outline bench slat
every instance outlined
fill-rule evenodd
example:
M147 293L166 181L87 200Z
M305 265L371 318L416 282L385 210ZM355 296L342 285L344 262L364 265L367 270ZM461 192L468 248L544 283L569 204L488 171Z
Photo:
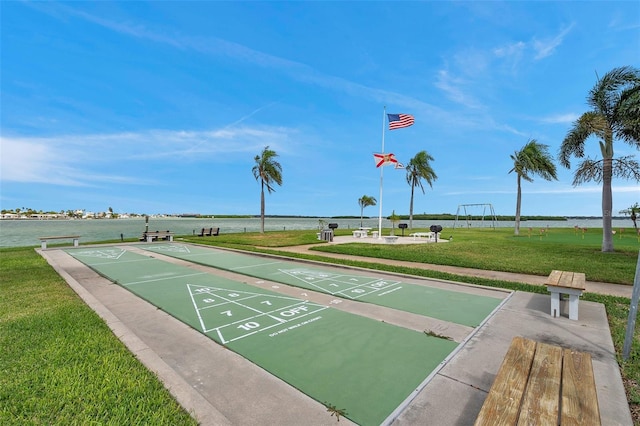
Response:
M517 425L557 425L560 397L560 387L562 368L562 348L544 343L537 343L536 351L526 392L519 420Z
M578 352L565 349L563 362L562 395L561 404L562 402L561 425L601 425L600 416L596 389L591 357L590 353Z
M514 337L501 366L492 385L489 393L476 420L475 425L512 425L516 423L518 416L522 399L535 352L535 342L521 337Z
M558 286L565 287L571 287L572 279L573 281L573 272L563 272L558 283Z
M553 270L550 274L548 278L547 283L549 285L553 285L557 286L559 282L562 275L562 271L557 270Z
M78 239L81 237L77 235L71 235L69 236L53 236L39 237L40 240L44 240L63 239Z
M584 273L574 273L573 279L571 284L573 288L583 290L585 290L585 282L586 278Z

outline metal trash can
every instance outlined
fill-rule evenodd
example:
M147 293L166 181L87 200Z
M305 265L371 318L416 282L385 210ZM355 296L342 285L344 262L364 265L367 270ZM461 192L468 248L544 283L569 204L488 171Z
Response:
M329 229L330 230L322 230L321 233L321 240L332 242L333 240L333 230Z

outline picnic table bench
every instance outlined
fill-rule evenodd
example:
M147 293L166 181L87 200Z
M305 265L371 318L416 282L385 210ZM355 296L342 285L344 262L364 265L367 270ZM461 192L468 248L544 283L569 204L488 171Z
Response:
M174 232L166 231L145 231L140 238L140 241L152 242L159 239L173 241Z
M356 230L352 231L354 239L355 238L366 238L368 235L368 230L358 229L360 230Z
M390 244L394 243L397 241L398 237L396 236L383 236L385 243Z
M553 270L547 279L546 283L547 289L551 294L551 314L554 318L560 316L560 306L561 294L565 294L569 296L569 319L574 320L578 320L578 310L579 298L585 289L585 274L581 273Z
M409 236L413 237L414 240L419 239L425 238L430 241L435 241L436 234L433 232L414 232L416 233L411 233Z
M576 351L519 337L515 337L512 341L474 425L534 425L600 425L601 421L591 357L589 353Z
M69 239L73 240L73 246L78 248L79 244L79 240L80 236L78 235L71 235L69 236L51 236L39 237L39 238L41 242L41 249L44 249L43 250L47 248L47 242L53 240Z

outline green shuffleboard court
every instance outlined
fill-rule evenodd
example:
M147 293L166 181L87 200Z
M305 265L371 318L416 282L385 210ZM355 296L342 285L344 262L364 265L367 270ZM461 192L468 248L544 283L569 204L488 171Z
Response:
M333 295L339 297L383 306L472 327L477 327L504 299L463 292L412 284L395 280L391 281L368 276L364 272L352 271L337 274L334 269L302 264L296 262L245 254L212 248L176 243L163 243L138 246L150 251L217 268Z
M455 342L337 310L321 305L209 274L116 247L64 250L69 254L99 273L273 374L321 403L346 410L345 417L361 425L380 425L402 404L449 355L458 346Z

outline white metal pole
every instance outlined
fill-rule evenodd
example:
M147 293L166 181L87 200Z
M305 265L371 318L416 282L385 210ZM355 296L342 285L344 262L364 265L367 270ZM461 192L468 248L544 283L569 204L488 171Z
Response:
M380 166L380 180L379 203L379 210L378 233L378 239L382 239L382 215L383 193L383 174L384 164ZM382 128L382 147L381 154L385 154L384 153L385 121L386 110L386 106L383 107Z

